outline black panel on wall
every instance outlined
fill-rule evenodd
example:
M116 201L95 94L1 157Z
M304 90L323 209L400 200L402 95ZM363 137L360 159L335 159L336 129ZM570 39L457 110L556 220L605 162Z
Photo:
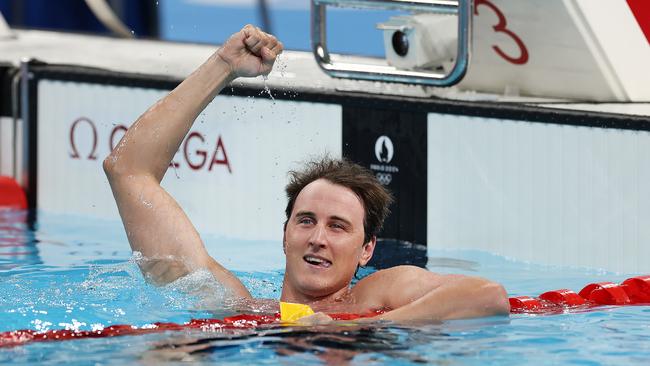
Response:
M11 116L12 108L11 90L12 86L12 77L13 75L12 70L16 70L8 67L0 67L0 117L7 116Z
M390 214L379 237L418 244L426 245L427 201L427 116L424 112L372 109L343 106L343 156L368 168L375 173L380 181L394 194L396 201L391 208Z

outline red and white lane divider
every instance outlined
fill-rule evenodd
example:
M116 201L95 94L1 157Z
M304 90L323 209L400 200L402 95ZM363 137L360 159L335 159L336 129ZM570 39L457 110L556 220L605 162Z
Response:
M578 293L568 289L562 289L545 292L535 298L527 296L521 296L510 298L511 313L548 314L555 314L575 310L587 310L598 306L611 305L619 306L630 305L650 305L650 275L630 278L619 284L608 282L593 283L586 286Z
M510 297L511 314L556 314L574 311L584 311L595 310L598 306L611 305L621 306L628 305L650 305L650 275L630 278L619 284L608 282L593 283L586 286L578 293L568 289L555 290L546 292L535 298L527 296ZM26 329L4 332L0 333L0 347L8 347L21 345L33 342L58 341L89 338L100 338L129 335L139 335L169 331L196 330L210 332L224 330L254 328L265 325L276 324L281 324L280 313L272 315L244 314L222 319L193 319L183 324L159 322L140 327L129 325L114 325L98 330L72 330L62 329L58 330L38 331ZM378 315L380 313L358 314L328 314L335 320L351 320Z
M221 319L193 319L183 324L158 322L140 327L129 325L114 325L98 330L71 330L65 329L42 331L38 331L26 329L4 332L0 332L0 347L10 347L35 342L60 341L76 339L95 338L102 338L131 335L139 335L172 331L195 330L206 332L215 332L224 330L245 329L250 329L266 325L277 324L282 325L280 312L273 315L243 314ZM334 319L345 321L374 316L382 312L374 312L366 314L349 314L345 313L335 314L327 314Z

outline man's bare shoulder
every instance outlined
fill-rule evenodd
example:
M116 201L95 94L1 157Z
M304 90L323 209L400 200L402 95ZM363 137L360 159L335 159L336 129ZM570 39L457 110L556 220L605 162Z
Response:
M447 276L434 273L419 267L408 265L401 265L375 272L359 281L352 289L352 293L355 299L359 302L367 304L374 308L394 308L414 300L426 292L440 285L446 280Z

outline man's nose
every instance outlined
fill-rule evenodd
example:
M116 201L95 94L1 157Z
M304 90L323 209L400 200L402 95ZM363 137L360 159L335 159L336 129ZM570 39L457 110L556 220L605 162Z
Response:
M313 246L317 246L320 248L326 247L327 243L327 234L326 229L325 227L320 225L316 225L313 231L309 240L309 244Z

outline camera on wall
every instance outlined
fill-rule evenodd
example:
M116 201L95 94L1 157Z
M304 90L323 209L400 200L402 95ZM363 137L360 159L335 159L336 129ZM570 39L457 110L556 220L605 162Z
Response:
M383 30L385 52L388 63L399 69L409 70L430 69L447 69L453 65L457 50L457 17L453 16L436 14L414 14L416 15L393 16L386 22L378 24L378 29Z

